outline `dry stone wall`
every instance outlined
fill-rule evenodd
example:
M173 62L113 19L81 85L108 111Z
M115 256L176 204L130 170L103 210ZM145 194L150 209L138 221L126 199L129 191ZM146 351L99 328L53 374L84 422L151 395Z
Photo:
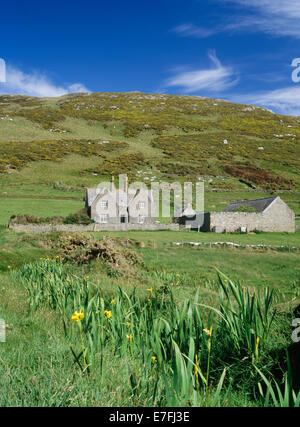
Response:
M179 224L112 224L102 225L98 224L84 225L70 225L32 224L28 224L24 225L20 224L13 224L8 227L19 233L29 233L34 234L49 233L57 231L62 232L76 232L109 231L160 231L166 230L179 231Z

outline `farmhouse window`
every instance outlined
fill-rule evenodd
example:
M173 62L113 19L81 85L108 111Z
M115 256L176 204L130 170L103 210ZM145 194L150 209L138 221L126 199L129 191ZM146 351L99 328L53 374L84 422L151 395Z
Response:
M109 222L109 215L107 214L101 214L100 217L100 223L103 223L104 224Z

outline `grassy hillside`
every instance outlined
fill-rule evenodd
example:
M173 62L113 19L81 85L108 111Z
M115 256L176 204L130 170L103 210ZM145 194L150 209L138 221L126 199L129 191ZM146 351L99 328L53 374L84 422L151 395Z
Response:
M81 208L85 188L111 178L112 174L127 173L131 179L148 183L159 180L173 181L204 180L206 189L206 209L222 210L229 201L249 198L266 197L279 191L283 197L300 216L299 195L294 193L300 192L300 118L280 116L261 108L198 97L142 94L143 93L111 93L77 94L57 98L45 99L17 96L0 96L0 222L5 223L11 214L34 212L42 216L71 213ZM37 204L36 197L43 197Z

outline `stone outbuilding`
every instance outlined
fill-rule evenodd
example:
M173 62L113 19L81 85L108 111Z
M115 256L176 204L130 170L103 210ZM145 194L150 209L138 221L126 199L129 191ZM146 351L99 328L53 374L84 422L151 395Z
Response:
M241 231L248 232L256 230L267 232L285 232L294 233L296 228L295 225L295 213L279 196L277 197L243 201L228 205L223 212L211 212L205 214L205 220L201 231L211 231L219 233Z

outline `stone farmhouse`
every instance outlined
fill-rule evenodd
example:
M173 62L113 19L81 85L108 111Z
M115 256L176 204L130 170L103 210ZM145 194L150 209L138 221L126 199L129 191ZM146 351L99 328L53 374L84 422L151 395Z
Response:
M227 206L223 212L210 212L204 214L204 223L201 228L201 231L211 231L219 233L240 231L249 232L255 230L267 232L287 232L294 233L296 229L295 224L295 212L279 197L274 197L255 200L249 200L231 204Z
M198 213L194 211L191 205L184 206L173 219L173 224L169 224L169 228L184 227L204 232L213 232L220 233L241 231L248 232L255 230L267 232L287 232L294 233L296 229L295 222L295 214L282 199L278 197L242 201L228 205L223 212L216 212ZM128 179L124 175L123 187L116 189L113 177L109 187L103 187L87 189L86 194L86 207L93 222L102 226L113 226L117 229L124 229L127 224L127 229L138 226L138 229L154 229L163 226L157 224L153 215L155 211L152 191L147 189L133 189L128 187ZM122 183L122 174L119 179Z
M152 216L153 208L153 195L151 190L141 189L129 189L127 177L124 177L123 184L123 188L116 189L113 177L109 188L102 187L87 189L86 194L86 207L91 218L95 223L104 225L115 224L113 225L130 224L148 225L154 223L156 219Z
M175 216L172 223L161 223L155 220L155 203L152 191L145 188L129 188L127 178L117 191L113 179L111 183L95 188L87 189L85 201L87 210L94 223L88 225L64 224L60 225L46 224L9 224L9 226L18 232L25 232L36 233L58 231L97 231L106 230L110 231L149 230L170 230L177 231L186 229L207 232L225 233L230 232L250 232L256 230L266 232L283 232L294 233L296 229L294 212L280 197L266 198L254 200L248 200L228 205L223 212L196 212L190 204L180 209Z

